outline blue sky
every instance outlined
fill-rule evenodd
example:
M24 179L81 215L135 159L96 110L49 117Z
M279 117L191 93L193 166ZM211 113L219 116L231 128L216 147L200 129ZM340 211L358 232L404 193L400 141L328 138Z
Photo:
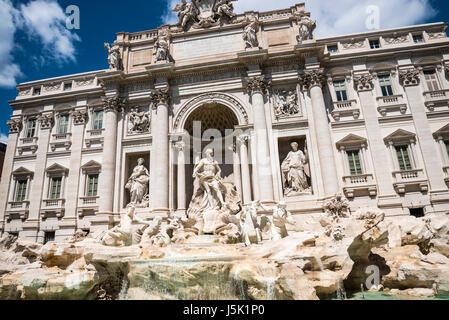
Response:
M107 58L102 43L114 41L116 32L134 32L153 29L164 23L173 23L177 18L168 9L181 0L130 0L126 1L88 0L0 0L0 141L6 141L8 129L6 123L12 112L8 102L16 97L15 84L40 79L107 68ZM307 9L318 23L317 34L320 37L366 31L367 7L374 5L379 7L380 29L430 22L449 21L449 5L448 1L420 0L305 0ZM236 13L253 9L263 11L285 8L304 1L298 0L240 0L234 3ZM65 27L65 9L72 4L80 8L80 30L70 30Z

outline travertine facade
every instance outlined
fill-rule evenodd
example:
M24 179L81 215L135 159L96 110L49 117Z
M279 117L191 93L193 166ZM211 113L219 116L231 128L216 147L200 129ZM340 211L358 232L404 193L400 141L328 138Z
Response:
M285 201L289 210L295 215L322 212L326 199L338 193L344 193L353 209L377 206L392 216L449 211L449 41L444 23L439 23L322 39L314 38L315 23L305 11L304 4L273 12L234 14L231 1L201 0L177 6L180 24L137 33L119 33L114 44L104 44L108 50L110 69L20 84L16 100L10 102L14 112L9 122L10 134L0 190L0 230L41 242L71 236L78 230L110 229L131 201L146 204L135 209L142 215L166 217L173 213L181 214L188 211L195 189L193 170L207 148L213 149L222 171L223 181L233 183L243 205L257 199L266 204ZM144 177L139 184L133 184L133 171ZM147 181L145 170L149 171L149 189L141 185ZM197 121L201 121L200 140L191 137L198 137Z

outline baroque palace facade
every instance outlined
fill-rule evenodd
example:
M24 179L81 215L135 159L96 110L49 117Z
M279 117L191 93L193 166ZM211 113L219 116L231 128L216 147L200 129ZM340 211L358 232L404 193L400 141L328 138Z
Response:
M208 143L219 161L223 180L233 183L243 205L259 199L264 203L285 202L294 216L321 212L325 200L340 192L350 200L351 208L378 207L390 216L449 211L449 45L445 22L321 39L314 38L315 24L303 3L283 10L234 14L231 0L195 0L176 6L179 24L162 26L155 30L135 33L119 33L114 43L105 45L109 56L109 69L19 84L17 98L9 103L14 110L9 124L10 132L0 188L0 233L7 232L40 242L69 237L79 230L91 231L112 228L131 201L139 204L139 211L147 217L186 213L195 190L194 169ZM133 177L136 170L150 178L137 181L141 187L136 189ZM223 137L207 134L215 128Z

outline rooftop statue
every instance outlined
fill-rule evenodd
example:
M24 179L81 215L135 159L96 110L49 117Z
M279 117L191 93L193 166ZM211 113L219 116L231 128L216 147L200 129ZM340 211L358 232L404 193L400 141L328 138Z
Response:
M182 0L182 3L177 5L172 11L177 12L179 20L178 24L185 32L191 25L195 28L206 28L222 24L225 22L231 22L236 16L232 2L237 0L192 0L189 2Z
M108 52L108 62L111 70L115 70L118 71L122 70L122 66L121 53L119 47L113 43L112 48L109 43L105 43L104 46L105 48Z

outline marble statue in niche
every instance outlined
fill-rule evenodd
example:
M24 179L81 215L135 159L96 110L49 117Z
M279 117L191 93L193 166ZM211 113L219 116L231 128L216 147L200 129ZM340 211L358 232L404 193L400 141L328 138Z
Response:
M197 186L188 209L187 217L195 222L195 228L201 234L205 234L236 233L231 230L238 230L239 221L236 216L241 210L240 199L235 186L233 183L225 182L221 176L222 171L218 163L214 158L214 152L211 148L205 151L205 158L201 159L194 169L193 176L196 180L195 185Z
M292 196L311 191L311 187L308 181L308 175L306 172L306 166L308 163L308 153L306 148L305 153L299 149L299 145L296 141L291 144L292 151L288 154L286 158L282 164L282 170L284 181L284 194L287 196Z
M150 131L151 116L149 112L141 111L140 112L139 107L132 107L129 114L128 129L128 133L131 134L149 133Z
M109 43L105 43L104 46L105 48L108 52L108 63L110 67L111 70L115 70L118 71L122 70L122 64L120 50L118 46L113 44L112 48Z
M145 166L145 160L142 158L138 159L138 164L133 170L133 172L128 181L125 187L130 193L130 204L127 206L144 207L148 207L149 203L149 189L150 175L148 170Z
M243 35L243 40L244 40L246 44L246 48L259 48L259 42L257 37L257 33L259 29L259 23L258 18L254 17L252 22L251 22L244 28Z
M277 118L299 115L301 110L298 101L298 97L297 93L295 89L285 90L274 90L274 106L275 114Z
M193 178L199 179L200 190L203 195L202 200L200 205L202 209L220 209L226 207L227 205L224 200L223 193L225 190L221 174L221 169L218 164L218 162L214 160L213 155L214 155L213 150L209 149L205 151L206 157L202 159L194 169Z

